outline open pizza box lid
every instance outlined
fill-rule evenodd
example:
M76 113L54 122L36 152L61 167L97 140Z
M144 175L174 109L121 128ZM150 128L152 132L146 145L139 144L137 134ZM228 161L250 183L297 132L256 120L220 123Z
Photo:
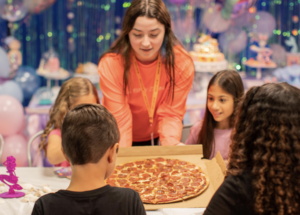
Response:
M227 169L223 159L219 151L216 156L211 160L201 159L203 156L202 145L187 145L185 146L150 146L132 147L120 148L119 151L117 161L117 165L129 162L151 158L155 158L160 157L172 159L177 159L189 162L199 166L208 177L210 182L208 188L202 193L199 196L179 202L172 203L166 204L144 204L146 210L155 210L163 208L206 208L211 198L223 181Z

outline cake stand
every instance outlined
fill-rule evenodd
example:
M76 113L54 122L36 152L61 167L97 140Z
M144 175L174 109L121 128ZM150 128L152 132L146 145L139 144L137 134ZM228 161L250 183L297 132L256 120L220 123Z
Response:
M80 73L76 73L75 72L74 77L80 77L88 79L94 84L100 83L99 82L99 75L97 74L92 74Z
M60 70L56 72L49 72L45 70L38 69L37 72L38 75L42 76L47 79L47 87L50 88L51 88L51 81L54 80L55 80L55 86L56 86L60 85L58 83L59 80L65 80L71 76L70 72L64 70Z
M245 65L251 68L256 68L256 79L261 79L262 75L262 69L267 68L275 68L278 66L276 65L259 64L252 64L246 61L247 62L242 63Z
M224 61L216 62L208 62L194 61L195 71L196 72L211 73L215 73L224 70L228 68L228 63L225 59Z

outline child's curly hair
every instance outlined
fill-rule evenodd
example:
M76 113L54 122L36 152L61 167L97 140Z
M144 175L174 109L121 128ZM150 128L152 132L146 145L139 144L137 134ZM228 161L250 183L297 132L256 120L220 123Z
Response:
M286 83L272 83L258 87L254 87L249 90L241 102L239 107L238 116L233 133L228 171L227 175L236 175L240 174L245 170L251 170L252 180L252 186L254 193L254 209L257 214L288 215L295 215L300 213L300 90Z

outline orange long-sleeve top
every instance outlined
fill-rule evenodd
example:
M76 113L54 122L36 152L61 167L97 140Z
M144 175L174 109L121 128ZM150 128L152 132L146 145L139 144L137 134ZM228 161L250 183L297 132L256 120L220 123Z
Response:
M138 142L150 140L152 131L154 139L158 136L162 145L176 145L180 143L183 117L186 111L186 100L192 85L194 74L194 66L192 61L185 50L180 46L174 46L175 58L175 82L174 97L173 101L168 95L170 83L168 79L164 63L162 66L159 88L154 112L152 128L150 125L148 111L144 101L136 72L132 60L131 63L127 94L125 95L123 89L123 80L124 68L120 54L110 53L105 55L101 60L98 67L98 71L100 78L100 87L103 94L102 104L113 114L117 121L120 133L120 147L128 147L132 146L132 142ZM157 59L155 62L145 65L137 61L150 106L151 104L157 63Z

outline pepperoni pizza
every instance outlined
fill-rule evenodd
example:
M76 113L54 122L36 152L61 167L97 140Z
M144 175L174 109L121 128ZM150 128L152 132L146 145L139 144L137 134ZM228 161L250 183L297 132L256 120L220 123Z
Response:
M187 162L175 159L155 158L157 159L149 159L126 163L121 165L117 165L112 175L106 180L107 184L113 186L131 188L139 193L143 203L158 204L175 202L180 201L194 197L200 194L208 187L209 181L208 177L202 172L200 168L193 164Z

